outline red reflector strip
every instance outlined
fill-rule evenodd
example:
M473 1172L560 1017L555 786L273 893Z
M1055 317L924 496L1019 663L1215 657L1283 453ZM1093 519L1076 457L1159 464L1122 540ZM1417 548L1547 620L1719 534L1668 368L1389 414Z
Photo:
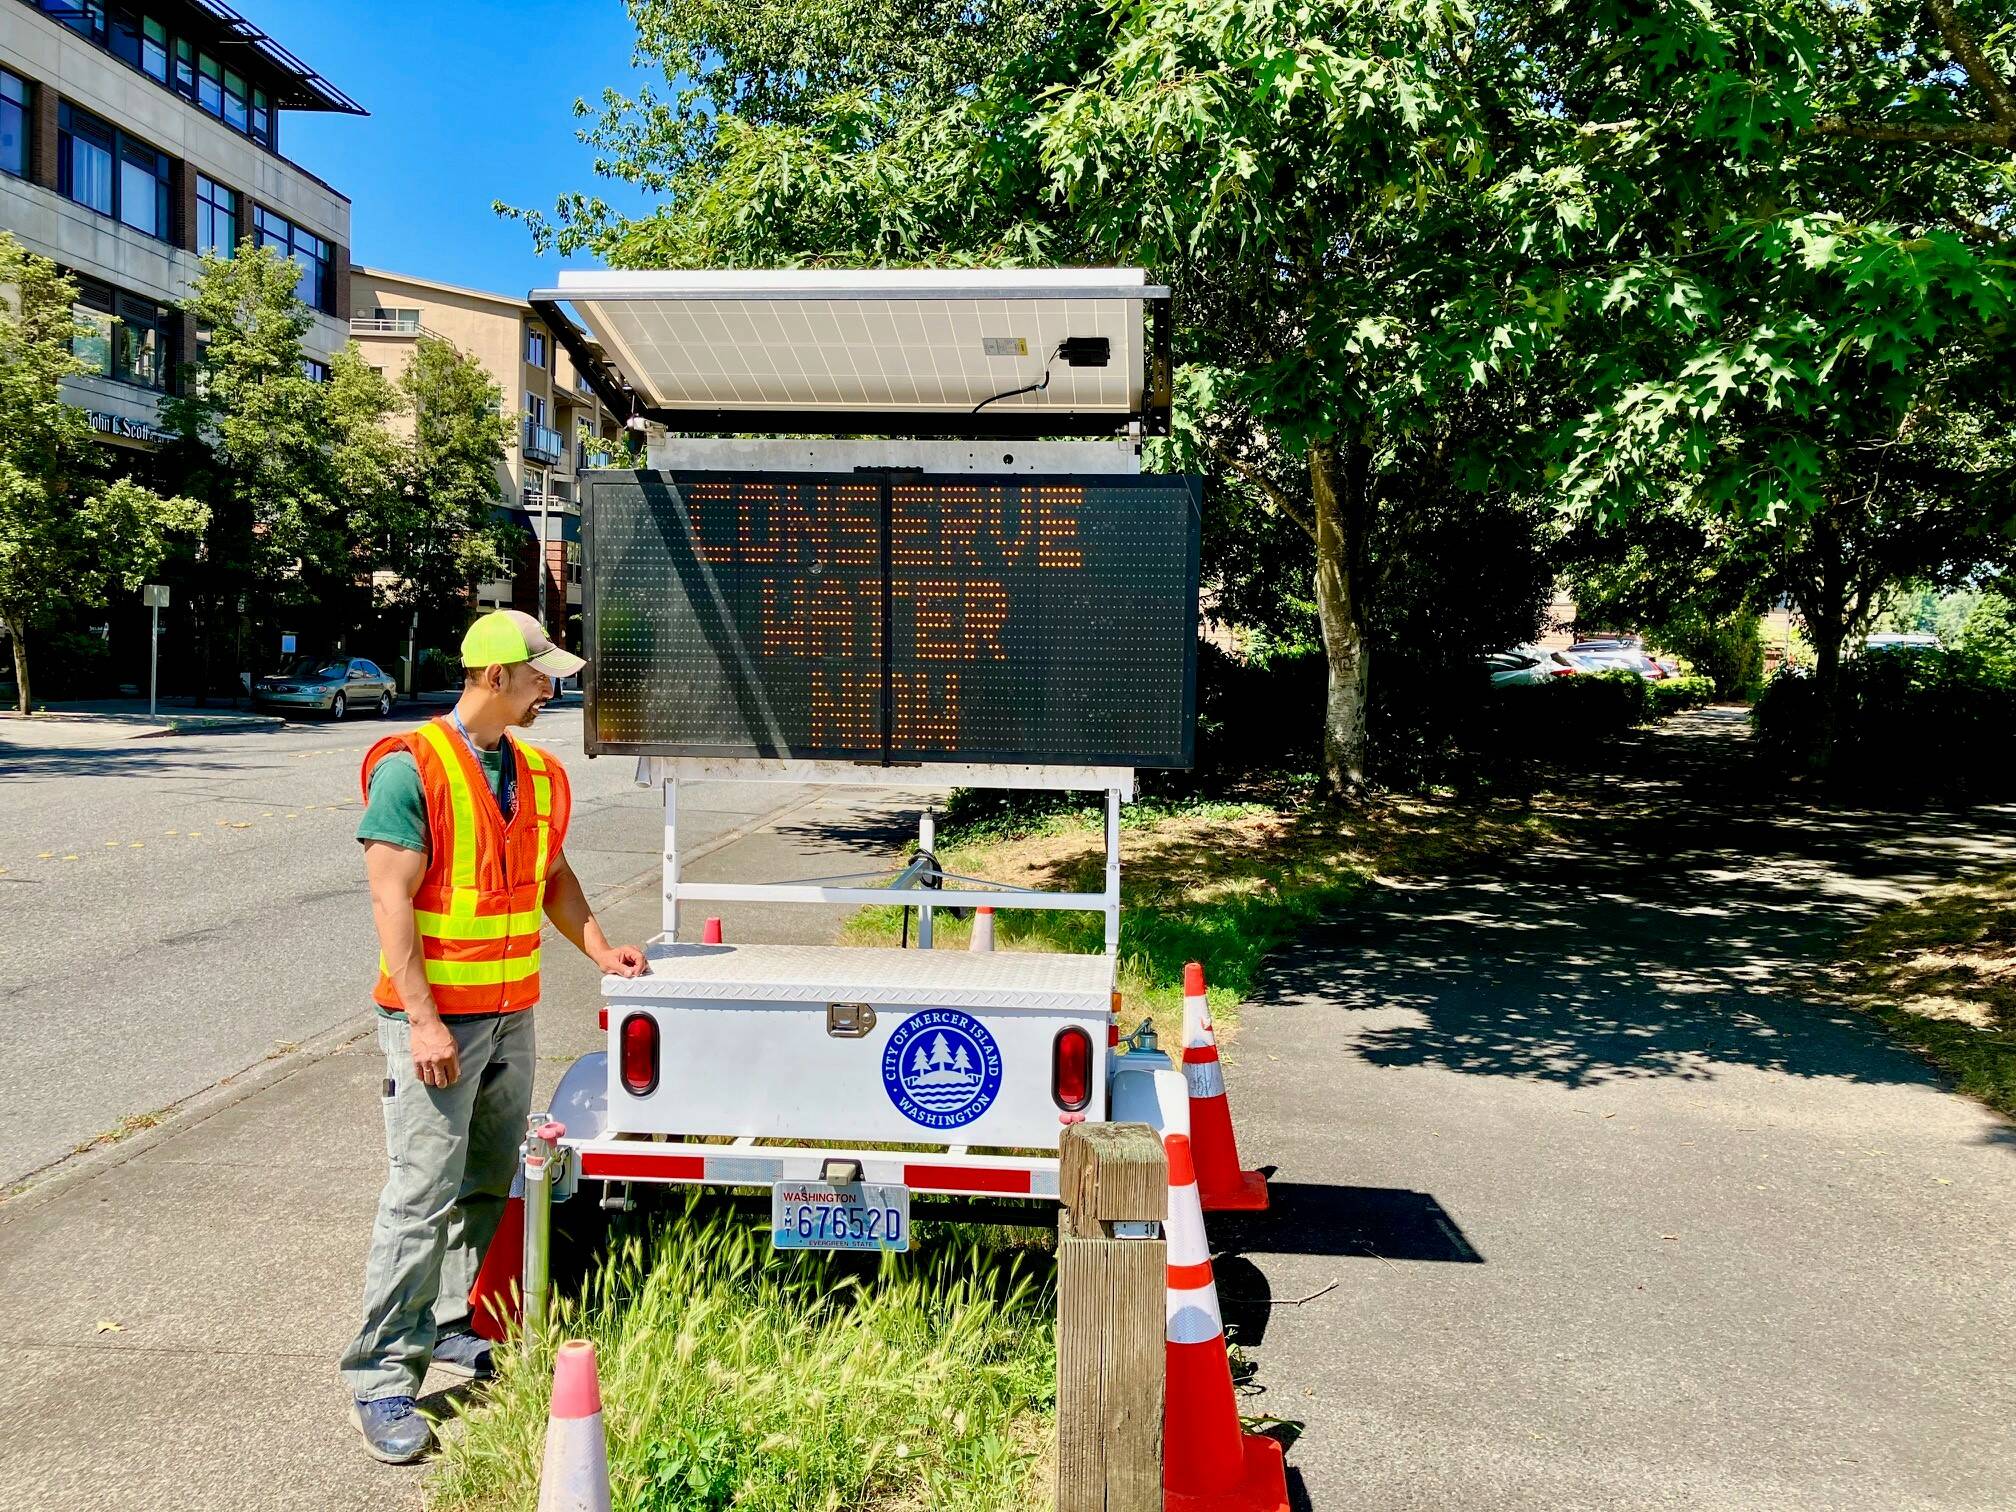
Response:
M1215 1045L1185 1047L1183 1054L1184 1064L1216 1063L1219 1058Z
M655 1180L701 1180L705 1178L706 1158L698 1156L642 1154L584 1151L582 1155L582 1175L588 1177Z
M905 1164L903 1181L910 1187L930 1190L973 1191L1028 1194L1031 1190L1031 1172L1027 1170L977 1168L918 1164Z
M1209 1260L1195 1264L1185 1265L1170 1264L1166 1268L1167 1276L1166 1285L1169 1290L1192 1290L1213 1284L1213 1273Z

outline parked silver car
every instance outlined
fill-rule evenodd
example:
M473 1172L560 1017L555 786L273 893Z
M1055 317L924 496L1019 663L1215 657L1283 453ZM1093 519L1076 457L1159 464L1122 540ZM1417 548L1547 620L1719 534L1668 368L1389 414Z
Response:
M381 718L390 715L397 695L397 683L368 659L335 657L298 657L281 672L255 681L252 694L255 705L320 711L339 721L352 709L369 709Z

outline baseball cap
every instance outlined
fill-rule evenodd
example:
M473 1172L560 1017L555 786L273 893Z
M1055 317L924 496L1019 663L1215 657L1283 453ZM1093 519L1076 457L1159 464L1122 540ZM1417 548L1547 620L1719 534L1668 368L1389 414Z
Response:
M577 674L585 665L584 659L554 645L536 619L520 610L497 610L480 617L469 627L461 645L461 660L465 668L526 662L550 676L561 677Z

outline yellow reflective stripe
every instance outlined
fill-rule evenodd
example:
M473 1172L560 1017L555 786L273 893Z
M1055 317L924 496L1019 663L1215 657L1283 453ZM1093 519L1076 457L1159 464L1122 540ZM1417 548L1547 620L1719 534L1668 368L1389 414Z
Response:
M453 820L449 880L451 886L450 913L458 917L473 917L476 900L476 822L473 790L449 735L438 723L430 722L418 731L434 749L446 772Z
M488 986L519 982L536 975L539 970L539 955L536 950L527 956L490 961L448 961L429 958L425 963L426 980L432 985L453 986Z
M492 940L520 934L537 933L542 927L541 910L536 907L531 910L497 915L454 915L415 910L415 922L420 933L438 938L465 940Z
M550 819L552 811L552 786L550 777L534 774L532 781L535 816L542 820Z

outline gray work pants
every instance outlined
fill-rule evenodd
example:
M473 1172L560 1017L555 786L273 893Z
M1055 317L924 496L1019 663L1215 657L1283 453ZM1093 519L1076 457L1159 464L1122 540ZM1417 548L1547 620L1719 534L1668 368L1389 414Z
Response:
M500 1221L518 1163L531 1096L535 1038L531 1009L479 1020L445 1019L457 1043L461 1075L447 1089L422 1085L413 1069L405 1020L379 1018L378 1031L389 1095L380 1087L390 1173L380 1197L365 1276L363 1326L341 1360L341 1369L356 1401L417 1395L439 1333L467 1326L467 1295Z

